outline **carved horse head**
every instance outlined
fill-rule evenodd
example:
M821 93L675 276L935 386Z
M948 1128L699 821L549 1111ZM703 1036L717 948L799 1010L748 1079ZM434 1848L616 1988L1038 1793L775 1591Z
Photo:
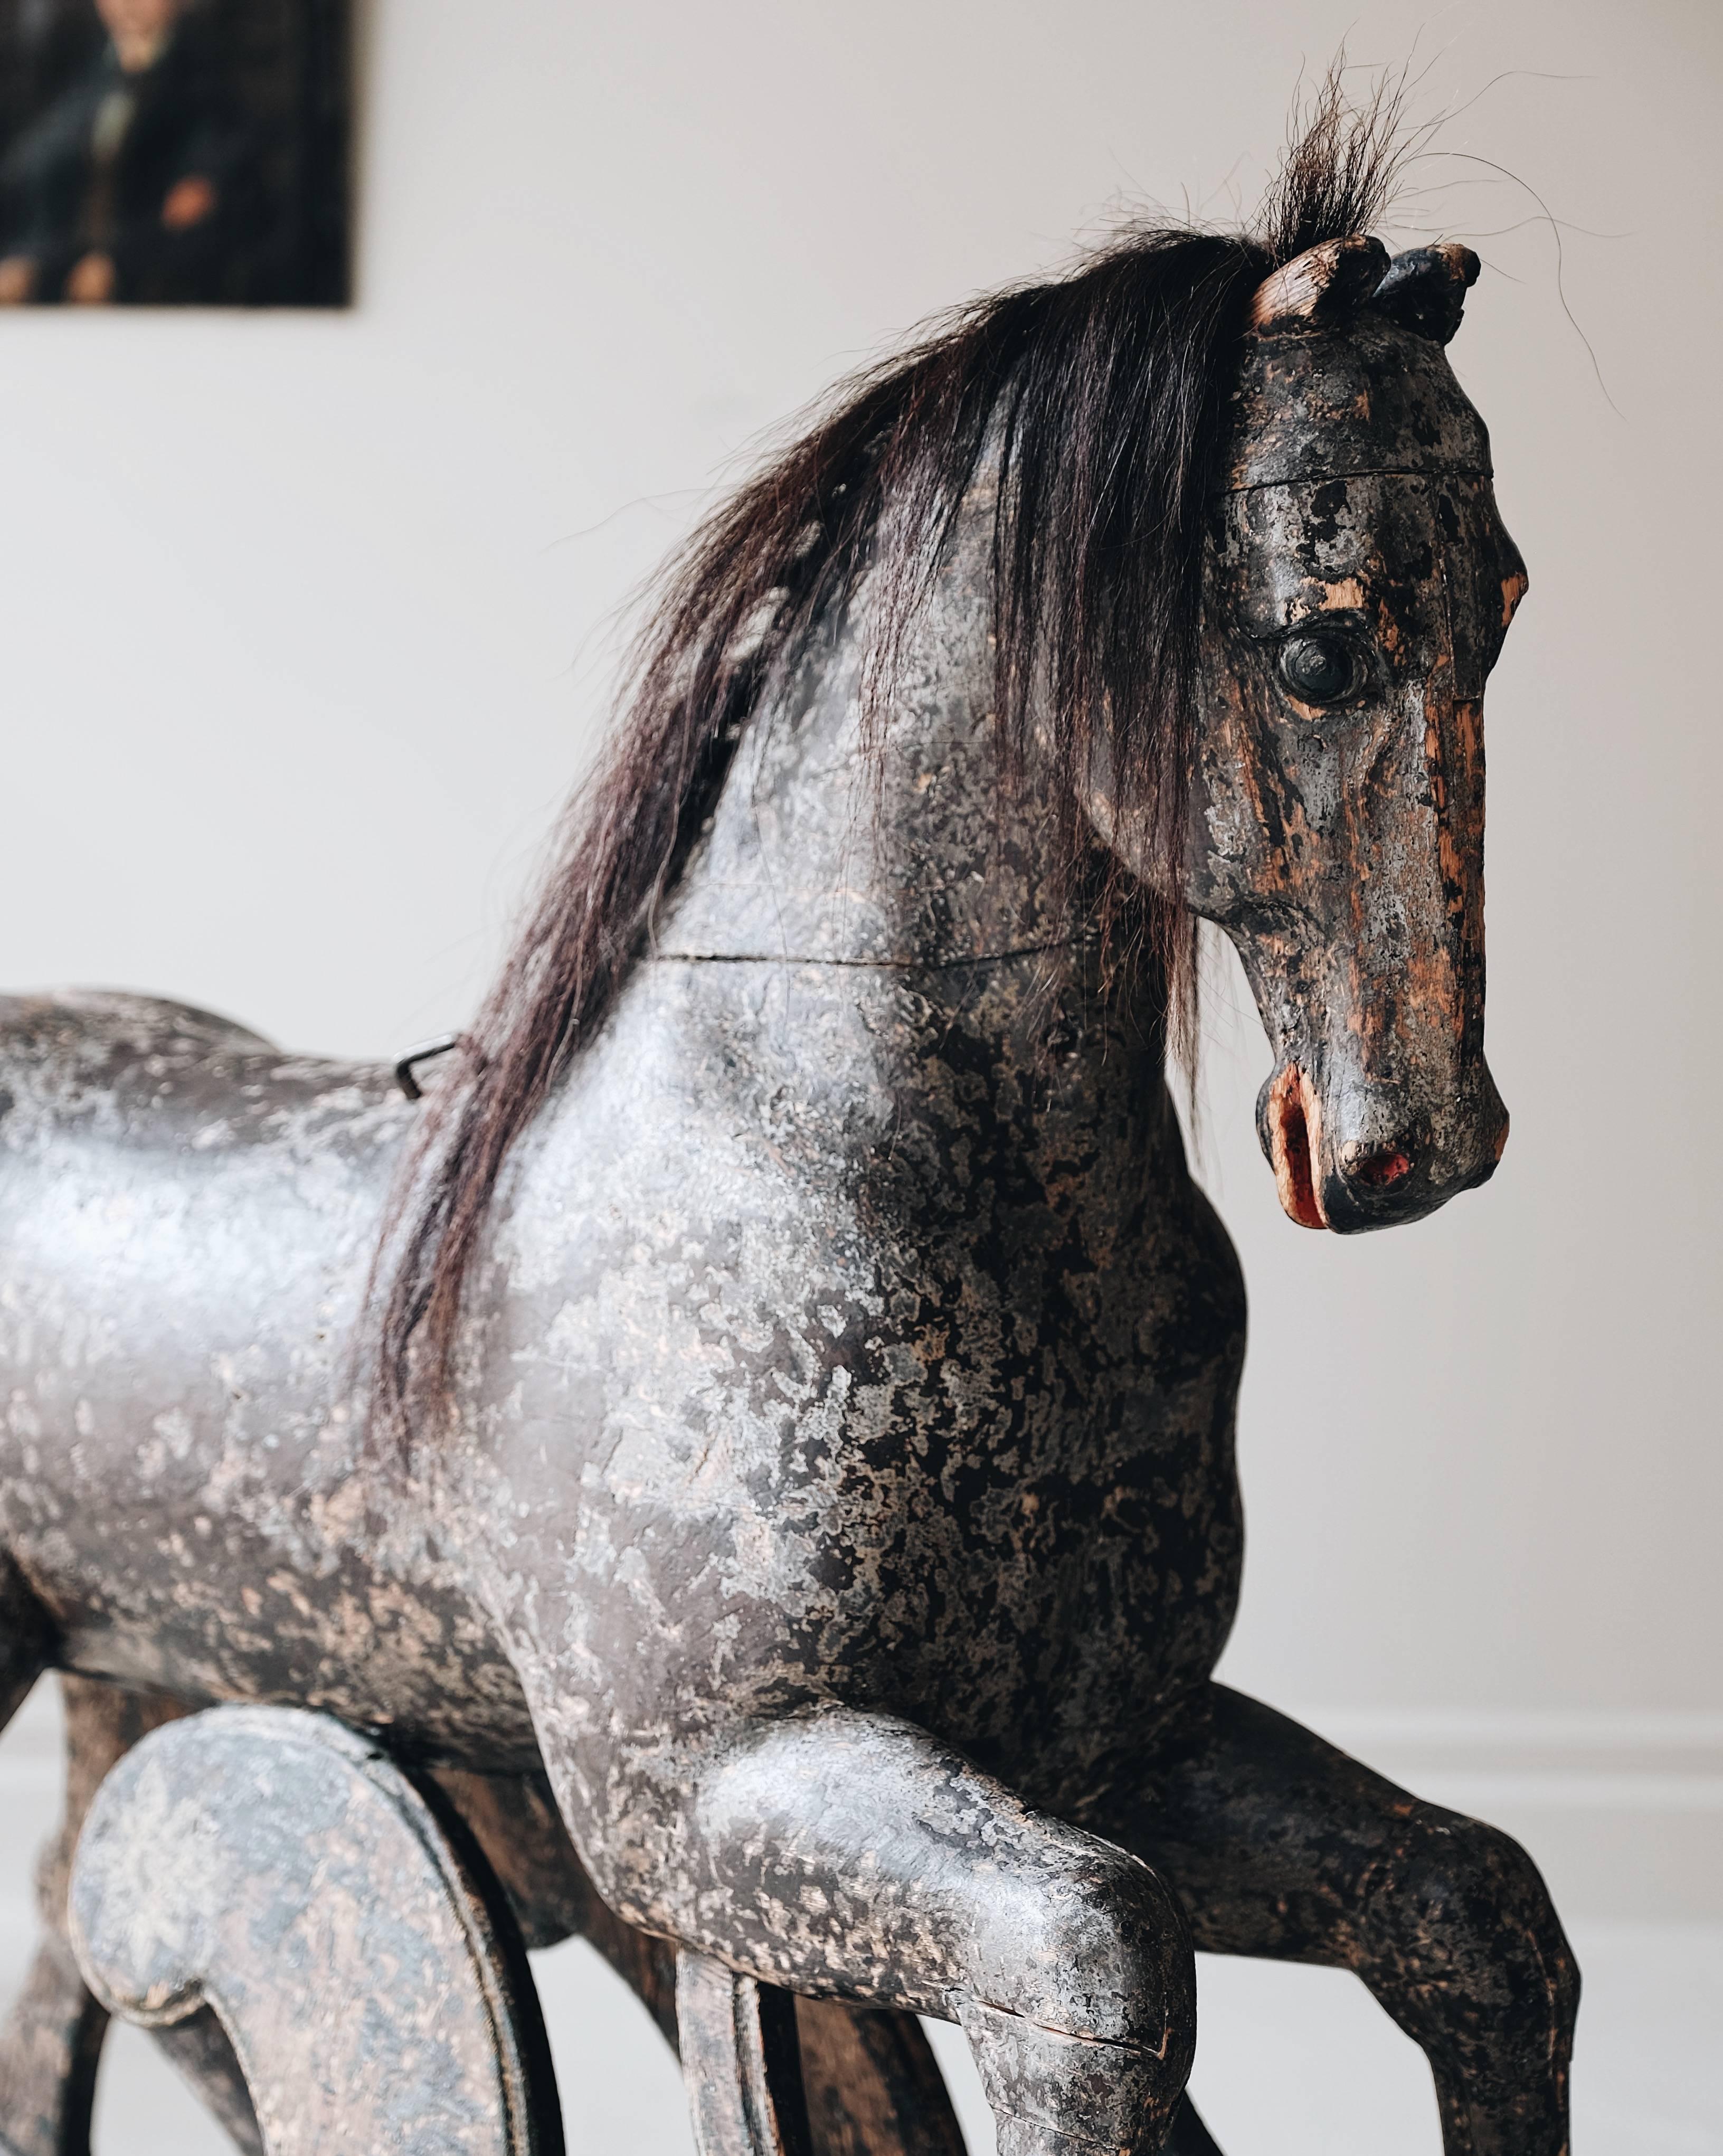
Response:
M1199 751L1192 795L1187 898L1197 911L1223 926L1239 949L1277 1060L1259 1101L1259 1129L1287 1213L1303 1225L1352 1231L1414 1219L1489 1178L1505 1142L1509 1120L1484 1059L1483 685L1528 580L1492 498L1489 437L1445 359L1477 258L1452 245L1389 257L1377 240L1351 238L1310 250L1265 281L1253 305L1223 491L1216 501L1206 570Z

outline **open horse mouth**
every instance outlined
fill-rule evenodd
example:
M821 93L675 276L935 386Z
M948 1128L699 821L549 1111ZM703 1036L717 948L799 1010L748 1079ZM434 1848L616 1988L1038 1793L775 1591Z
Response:
M1314 1229L1325 1229L1330 1225L1322 1205L1315 1164L1320 1148L1320 1111L1317 1094L1306 1073L1295 1063L1288 1063L1276 1075L1269 1089L1264 1113L1269 1157L1280 1201L1288 1216L1300 1225Z

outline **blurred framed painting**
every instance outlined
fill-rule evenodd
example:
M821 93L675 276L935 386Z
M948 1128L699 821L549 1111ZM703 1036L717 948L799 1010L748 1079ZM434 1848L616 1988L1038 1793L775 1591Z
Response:
M349 296L349 0L0 0L0 305L346 305Z

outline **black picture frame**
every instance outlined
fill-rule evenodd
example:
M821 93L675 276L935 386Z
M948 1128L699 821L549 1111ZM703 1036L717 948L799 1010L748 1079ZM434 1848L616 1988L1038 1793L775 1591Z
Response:
M49 305L72 299L71 269L93 228L90 207L98 186L118 268L110 299L120 305L339 308L351 304L352 18L350 0L183 0L167 57L144 73L125 74L94 0L0 0L0 260L23 254L40 267L27 297ZM173 162L172 128L219 146L221 182L203 228L162 241L151 228L151 203ZM122 145L118 169L95 170L94 116L108 88L133 92L132 136Z

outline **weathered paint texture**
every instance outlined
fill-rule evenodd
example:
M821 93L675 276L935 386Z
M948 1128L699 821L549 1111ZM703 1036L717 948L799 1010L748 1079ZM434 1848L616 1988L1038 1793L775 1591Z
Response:
M985 472L935 578L872 781L858 698L867 593L748 728L713 819L617 1005L509 1162L457 1344L458 1425L398 1480L367 1453L353 1384L362 1284L412 1107L383 1070L290 1059L215 1019L131 997L23 998L3 1009L1 1676L13 1699L45 1663L198 1706L236 1700L310 1706L453 1778L535 1936L603 1907L612 1957L671 2020L659 1940L788 1993L963 2023L1013 2156L1208 2145L1181 2093L1195 2036L1191 1946L1351 1966L1430 2057L1449 2156L1559 2156L1576 1975L1541 1881L1506 1838L1412 1798L1210 1677L1235 1610L1243 1547L1232 1450L1244 1295L1225 1231L1190 1178L1163 1079L1159 983L1108 986L1074 887L1047 876L1034 774L1008 809L988 718L989 525ZM1233 469L1213 511L1188 888L1242 949L1275 1053L1263 1134L1293 1217L1344 1230L1412 1219L1490 1173L1506 1123L1483 1059L1481 689L1525 575L1492 505L1486 438L1440 353L1473 265L1453 249L1393 272L1361 242L1264 299L1239 388ZM1141 834L1096 778L1095 848L1142 861ZM854 2123L914 2080L895 2068L846 2112ZM546 1853L562 1834L591 1888Z

